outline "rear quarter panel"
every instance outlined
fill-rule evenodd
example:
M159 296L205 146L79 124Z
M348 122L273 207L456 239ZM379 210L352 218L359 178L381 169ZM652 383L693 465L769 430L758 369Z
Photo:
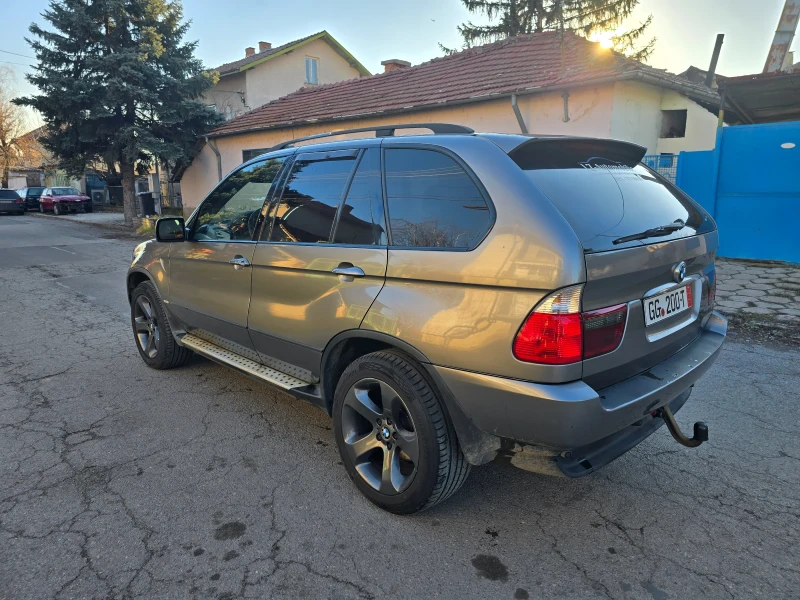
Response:
M437 136L437 142L456 154L467 164L483 185L495 207L496 219L489 233L475 249L469 251L389 249L386 283L364 319L361 327L392 335L417 348L435 365L543 382L558 382L580 379L581 365L546 367L516 361L511 352L513 338L525 317L540 299L550 291L586 280L582 249L573 231L553 205L532 185L508 156L494 144L485 139L465 136ZM404 141L399 138L385 145L400 146Z

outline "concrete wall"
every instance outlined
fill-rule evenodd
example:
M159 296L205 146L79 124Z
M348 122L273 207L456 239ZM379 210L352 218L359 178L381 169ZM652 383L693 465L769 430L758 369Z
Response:
M648 154L670 153L677 154L681 151L709 150L714 148L717 124L717 116L678 92L664 89L632 81L625 81L614 84L614 99L610 137L634 142L646 147ZM687 110L687 117L685 137L679 138L660 138L662 115L661 110Z
M297 90L305 85L305 57L313 57L318 59L318 79L320 84L334 83L340 81L360 77L358 70L353 67L328 44L322 40L316 40L291 52L264 62L246 71L246 99L250 108L254 109L270 101L286 95Z
M219 112L227 117L234 117L242 114L250 110L242 101L242 96L236 92L246 93L246 72L241 72L220 78L219 82L204 95L202 101L207 104L214 104Z
M687 109L686 136L682 138L659 138L656 149L657 153L670 153L677 154L681 151L689 151L710 150L715 147L716 133L718 122L718 117L688 98L672 90L664 90L661 102L660 110L678 110Z
M443 122L465 125L483 132L519 133L520 129L508 98L385 117L345 121L224 137L215 140L221 155L223 177L242 163L242 150L267 148L281 141L327 131L394 123ZM609 137L614 91L612 85L595 88L577 89L570 93L569 104L570 120L565 123L561 92L523 96L518 99L520 110L530 132L541 134L555 134ZM216 157L207 144L184 174L181 180L184 210L187 216L217 183Z

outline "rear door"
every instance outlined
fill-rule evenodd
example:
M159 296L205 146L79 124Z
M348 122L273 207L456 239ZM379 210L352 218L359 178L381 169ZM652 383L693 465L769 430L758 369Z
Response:
M365 140L351 148L322 151L298 152L280 197L275 199L253 258L253 279L248 328L255 347L266 365L311 381L317 377L322 352L329 341L341 331L357 328L383 285L386 270L387 252L381 185L379 142Z
M532 140L509 154L569 222L584 246L587 276L582 301L582 310L587 311L627 304L627 320L622 341L616 350L584 361L583 379L595 387L605 387L648 369L680 350L699 334L703 319L711 309L709 290L714 284L714 258L718 243L715 223L704 210L662 177L639 163L645 149L636 145L608 140Z

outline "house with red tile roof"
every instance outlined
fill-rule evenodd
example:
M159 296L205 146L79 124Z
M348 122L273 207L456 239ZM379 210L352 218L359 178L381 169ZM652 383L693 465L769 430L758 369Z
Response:
M257 52L255 47L245 48L245 57L214 68L219 74L219 81L204 97L205 102L212 105L228 119L236 117L301 88L308 88L371 75L369 71L327 31L323 31L274 47L269 42L259 41Z
M285 140L324 132L394 123L447 122L469 126L477 131L491 132L574 135L613 138L639 143L655 154L714 148L719 96L714 89L631 59L571 33L546 32L523 35L466 50L414 66L400 60L384 61L385 73L300 89L228 121L210 133L201 151L183 175L182 184L185 212L190 212L224 175L246 160Z

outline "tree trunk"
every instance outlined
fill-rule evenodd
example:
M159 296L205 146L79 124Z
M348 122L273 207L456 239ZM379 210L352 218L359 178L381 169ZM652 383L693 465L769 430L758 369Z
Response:
M9 161L5 159L3 166L2 176L2 180L0 183L0 187L7 188L10 186L8 184L10 175L9 170Z
M122 178L123 200L124 215L126 225L133 226L133 220L137 215L135 188L135 180L134 165L123 159L120 163L120 170Z

